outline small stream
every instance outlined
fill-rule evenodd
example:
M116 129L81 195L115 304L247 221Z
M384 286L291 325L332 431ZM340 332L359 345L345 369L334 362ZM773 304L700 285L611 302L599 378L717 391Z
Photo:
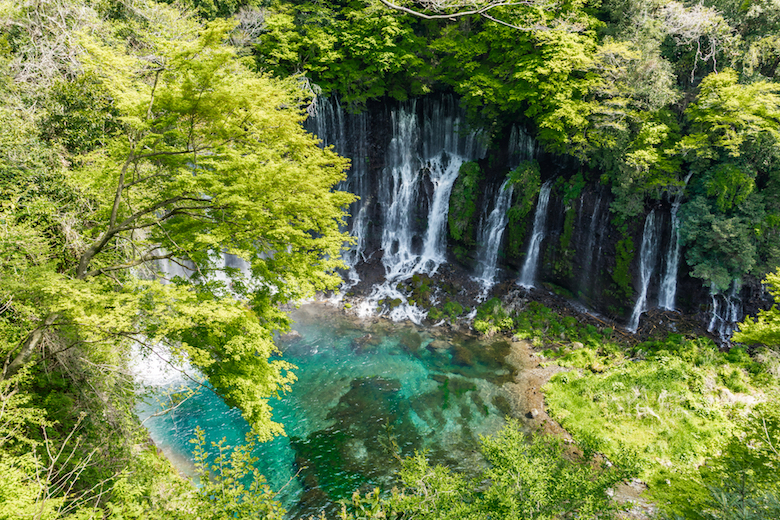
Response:
M403 457L425 449L432 462L467 471L483 463L478 452L478 437L499 431L506 415L512 413L512 397L504 384L513 381L517 370L505 360L513 347L507 340L481 341L465 335L447 334L381 320L369 323L350 318L322 304L308 304L293 313L295 334L278 341L283 358L297 366L297 380L291 392L272 402L275 420L283 424L288 435L259 446L255 454L259 459L258 468L274 491L284 488L279 497L293 518L337 511L339 500L348 499L354 490L375 487L391 490L399 464L393 452ZM155 443L185 472L191 463L192 433L197 424L207 431L207 445L224 437L231 446L242 442L248 427L236 409L230 409L211 392L202 392L167 415L149 418L146 424ZM161 408L152 398L136 410L142 420ZM150 393L159 396L178 382L157 380Z

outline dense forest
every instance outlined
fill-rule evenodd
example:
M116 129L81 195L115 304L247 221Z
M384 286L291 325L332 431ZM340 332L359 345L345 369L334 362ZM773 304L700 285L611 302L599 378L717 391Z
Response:
M468 322L479 335L501 334L531 344L540 367L553 368L543 387L546 407L565 435L529 433L518 416L482 442L483 467L471 475L429 462L423 452L404 458L395 489L356 490L337 518L614 518L632 505L611 499L621 482L645 488L643 518L743 519L780 517L780 412L774 404L780 390L780 315L771 300L780 301L780 87L780 4L773 0L679 2L660 0L403 1L154 0L0 0L0 356L0 518L286 518L284 509L257 469L251 447L285 433L272 414L273 399L295 387L296 373L274 342L292 326L286 308L337 288L363 238L353 232L359 199L342 187L359 167L306 129L333 102L350 117L425 98L452 103L464 114L464 127L481 136L480 156L462 163L443 211L449 259L465 269L481 265L476 228L489 176L498 177L506 203L501 266L520 268L545 192L561 209L561 232L544 258L558 293L572 298L578 277L574 232L582 219L585 191L608 202L609 256L598 293L605 320L580 319L532 300L515 305L499 290L476 302L470 317L453 290L418 272L395 288L431 322ZM252 429L244 446L207 446L202 429L192 432L195 481L182 477L156 449L135 414L138 386L129 370L136 356L164 356L189 365L203 378L195 383L240 410ZM644 224L672 206L686 285L713 297L751 284L764 298L732 338L709 336L704 328L654 329L635 336L623 330L637 297ZM539 150L510 165L505 145L520 127ZM689 296L682 314L702 306ZM241 265L225 264L223 253L238 258ZM399 304L388 296L378 310Z

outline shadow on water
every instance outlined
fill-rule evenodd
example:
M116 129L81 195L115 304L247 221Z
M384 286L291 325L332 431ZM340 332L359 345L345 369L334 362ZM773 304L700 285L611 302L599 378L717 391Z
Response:
M273 489L285 488L280 497L289 512L289 519L319 515L320 511L332 516L341 500L349 498L355 489L391 489L402 457L413 455L415 451L425 450L431 460L461 470L472 470L483 464L478 448L479 436L497 432L512 409L504 383L513 381L517 370L505 361L512 346L505 340L485 342L466 336L437 334L424 329L383 322L367 324L351 320L321 305L308 305L293 313L295 333L278 342L284 358L298 367L292 392L273 402L274 419L283 424L288 435L259 446L255 454L259 458L258 467ZM156 443L169 445L170 450L190 457L189 439L196 423L207 428L207 443L227 436L229 443L239 443L247 427L234 412L207 393L177 410L174 417L152 419L150 431ZM154 410L150 407L138 415L150 415Z

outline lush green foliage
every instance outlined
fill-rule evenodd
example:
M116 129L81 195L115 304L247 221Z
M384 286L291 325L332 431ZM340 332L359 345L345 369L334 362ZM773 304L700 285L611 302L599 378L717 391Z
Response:
M540 190L541 184L539 165L536 161L524 162L509 173L510 182L514 187L513 197L514 201L508 212L506 255L511 258L519 258L522 253L521 249L525 235L526 217L532 210Z
M702 462L739 430L742 412L756 401L751 395L762 389L776 387L776 381L764 365L757 363L742 351L736 349L727 354L719 353L713 344L703 339L689 340L671 334L665 341L642 343L632 351L633 360L612 349L585 347L554 358L560 365L585 368L556 374L544 388L550 412L576 439L595 438L607 455L618 452L625 443L645 461L644 479L649 483L651 493L661 503L685 503L686 482Z
M448 227L450 236L453 240L461 242L467 245L473 245L475 241L475 232L477 203L479 199L480 191L479 184L483 176L481 169L476 162L465 162L460 168L458 176L452 190L449 203L448 220Z
M733 339L738 342L749 344L762 344L770 347L776 350L780 345L780 309L777 308L780 303L780 270L767 276L764 282L767 286L769 292L774 297L775 303L768 311L761 310L755 318L747 317L744 322L740 324L739 331L735 332Z
M190 40L159 41L155 50L164 66L149 71L144 61L95 39L84 39L84 64L112 100L112 111L120 114L121 128L104 139L104 145L79 158L79 167L62 173L61 182L80 200L66 207L52 197L42 202L52 213L48 219L67 223L65 239L71 265L59 270L45 260L54 255L43 229L35 229L11 206L4 213L13 227L3 234L12 260L2 268L11 270L29 254L16 259L13 246L21 240L41 249L41 259L21 276L3 278L4 292L35 306L33 319L57 321L59 333L78 341L115 344L134 339L150 348L161 341L199 367L231 404L240 405L250 420L268 434L280 431L271 424L266 398L292 381L285 363L267 361L275 349L270 334L287 323L275 305L331 286L339 280L333 273L344 238L338 228L349 195L329 190L343 176L344 160L321 148L300 128L301 114L294 106L301 100L293 86L250 73L230 48L221 45L229 25L215 22L200 32L193 25L179 27ZM193 262L195 284L126 277L128 269L162 259ZM223 249L241 257L251 265L252 278L219 265ZM28 196L18 180L8 185L14 202ZM84 118L81 108L62 116L64 128ZM218 271L235 280L228 286L213 277Z
M202 18L208 20L212 20L218 17L230 17L239 11L243 8L256 8L265 3L259 0L183 0L178 3L188 10L193 9ZM173 0L164 0L166 3L173 4Z
M20 4L0 2L4 32L0 46L0 119L0 353L4 360L0 383L4 404L0 417L5 429L0 446L5 517L21 517L34 510L45 518L112 514L117 518L173 517L181 501L182 517L199 508L188 484L169 479L142 451L133 412L134 388L126 373L132 343L151 355L163 348L199 369L231 405L239 406L261 439L281 433L281 426L272 421L267 399L285 390L294 379L288 364L276 359L272 334L288 325L280 304L334 286L345 235L338 230L351 195L331 189L343 176L348 161L321 147L301 127L308 98L295 83L258 74L227 42L234 24L222 20L203 25L175 9L151 2L111 6L73 1ZM229 251L247 263L246 271L224 266L221 256ZM181 266L188 278L161 271L160 261ZM245 470L249 461L239 461L234 473ZM219 484L237 481L231 472Z
M353 498L353 511L344 510L341 519L403 518L412 517L426 520L503 518L524 519L551 518L612 518L619 509L609 498L608 490L621 481L631 478L636 473L631 457L626 455L615 464L593 458L594 453L586 446L585 455L579 460L568 454L562 441L553 437L532 436L529 440L517 421L510 421L508 425L496 435L482 439L482 452L489 466L472 478L440 466L431 467L422 453L406 460L399 476L405 487L383 500L377 492L363 497L357 494Z
M628 299L633 295L632 278L630 268L636 253L634 242L632 237L627 234L627 226L623 225L623 237L616 244L616 248L615 267L612 273L612 278L617 288L616 293L624 298Z
M341 101L350 106L360 106L368 99L386 95L405 100L408 95L421 95L429 90L425 76L425 63L418 55L425 52L424 40L416 35L408 19L373 3L307 2L280 2L273 5L265 23L266 32L262 35L257 48L258 66L285 77L295 74L307 74L325 94L337 92Z
M780 98L777 85L763 81L747 85L738 84L738 74L731 69L709 76L702 81L697 101L685 110L693 131L679 142L680 153L689 160L697 176L693 187L695 195L683 210L682 236L688 245L687 256L693 275L712 283L720 290L725 290L733 279L740 279L747 274L763 274L777 263L776 243L778 219L776 183L779 176L777 146L780 133ZM757 191L759 185L765 188Z
M780 457L776 448L780 439L780 423L777 408L763 402L748 413L746 417L738 419L739 432L731 436L720 453L713 457L678 485L678 493L665 509L667 518L688 518L696 520L745 520L775 518L780 512L780 482L777 471Z
M480 305L477 309L477 313L473 325L474 329L481 333L489 336L499 331L505 330L511 327L513 323L512 319L503 307L500 299L495 297Z

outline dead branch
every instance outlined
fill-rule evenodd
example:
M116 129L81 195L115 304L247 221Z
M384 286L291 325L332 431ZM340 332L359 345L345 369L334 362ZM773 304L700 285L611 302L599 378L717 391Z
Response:
M472 9L460 11L456 10L463 8L472 3L460 2L454 2L428 1L420 2L424 8L432 11L437 14L429 14L392 3L388 0L380 0L386 7L427 20L434 20L438 19L453 20L457 18L469 16L480 16L491 21L522 31L549 30L549 27L540 25L528 26L518 26L492 16L489 12L499 7L534 6L539 3L534 0L529 0L518 2L494 2ZM455 12L448 13L442 12L451 9L455 9Z

